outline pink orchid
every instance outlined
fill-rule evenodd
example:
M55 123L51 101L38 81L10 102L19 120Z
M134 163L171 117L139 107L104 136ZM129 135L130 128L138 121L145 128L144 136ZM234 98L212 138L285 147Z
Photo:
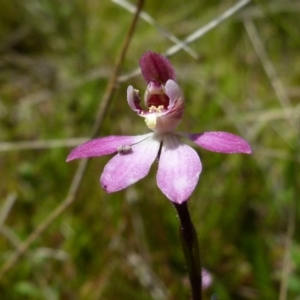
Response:
M142 135L134 136L111 136L94 139L83 144L74 149L68 156L67 161L79 158L96 157L115 153L116 154L106 165L100 179L101 184L105 191L109 193L121 190L135 183L147 175L153 162L158 159L157 184L163 193L172 201L179 204L187 200L197 185L202 168L200 158L194 149L182 142L182 138L189 139L197 145L214 152L229 153L251 153L251 149L248 143L239 136L225 132L205 132L196 134L175 132L176 128L182 119L184 111L184 96L176 82L175 72L171 64L164 56L148 51L140 60L141 73L148 84L145 94L144 101L146 111L140 106L141 100L139 92L130 85L127 90L127 98L129 105L139 116L144 118L148 127L153 132Z

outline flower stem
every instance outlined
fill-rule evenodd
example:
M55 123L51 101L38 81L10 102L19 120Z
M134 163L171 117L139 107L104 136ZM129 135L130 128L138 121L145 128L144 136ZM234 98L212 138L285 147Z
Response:
M184 255L189 275L189 278L192 290L192 300L202 300L202 284L201 267L200 254L197 236L196 231L192 222L190 216L188 209L187 202L183 202L185 203L179 204L173 203L176 209L181 223L180 232L181 241Z

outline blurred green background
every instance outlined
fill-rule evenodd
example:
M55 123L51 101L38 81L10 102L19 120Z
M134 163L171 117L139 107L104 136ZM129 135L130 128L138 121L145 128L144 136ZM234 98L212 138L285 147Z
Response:
M198 185L189 202L190 212L198 233L203 265L213 275L213 283L205 293L205 300L214 295L219 299L300 299L300 246L298 222L300 185L299 164L300 68L299 1L255 1L190 45L193 55L181 50L170 58L186 98L186 113L179 130L194 132L221 130L235 133L247 139L253 148L253 155L228 155L213 153L197 148L203 164L203 171ZM0 14L0 166L1 170L0 193L0 269L28 237L66 197L79 161L64 163L71 149L91 135L95 115L133 15L115 2L100 0L2 0ZM108 195L99 186L99 177L109 157L92 158L74 202L37 237L24 254L0 280L0 300L27 299L129 299L136 300L189 299L189 285L178 233L179 221L171 204L156 186L155 176L157 165L153 165L150 175L126 190ZM163 28L182 40L237 3L231 0L169 1L150 0L145 3L144 10ZM117 82L117 89L100 131L100 136L142 134L148 131L143 120L135 115L127 105L126 90L129 84L143 92L146 85L140 75ZM121 69L124 76L137 68L139 58L148 50L163 53L174 44L156 28L140 19Z

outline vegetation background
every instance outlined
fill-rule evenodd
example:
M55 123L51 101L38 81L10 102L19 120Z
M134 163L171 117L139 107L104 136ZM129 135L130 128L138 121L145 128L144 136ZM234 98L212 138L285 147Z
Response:
M0 191L0 294L2 300L25 299L125 299L138 300L188 299L190 291L178 231L179 223L172 205L156 186L154 165L149 176L124 191L108 195L99 186L99 176L109 157L91 159L73 199L69 190L81 161L64 163L71 149L91 136L97 111L134 14L123 8L127 1L81 0L2 0L0 14L0 166L1 170ZM186 96L186 112L180 130L195 132L218 130L239 134L250 142L253 148L253 155L223 155L197 148L203 164L203 171L198 185L189 202L190 211L199 236L203 266L213 275L213 284L205 292L205 299L300 299L300 242L297 221L299 214L300 174L299 118L300 74L299 1L274 0L270 1L253 1L221 24L169 58L177 73L178 81ZM144 92L146 85L141 76L129 76L138 66L139 58L148 50L164 53L175 44L170 39L171 34L182 40L218 17L238 2L233 0L171 1L150 0L145 2L143 10L155 20L155 24L140 18L122 66L115 93L100 129L99 136L140 134L147 132L144 122L131 111L126 102L126 89L130 84Z

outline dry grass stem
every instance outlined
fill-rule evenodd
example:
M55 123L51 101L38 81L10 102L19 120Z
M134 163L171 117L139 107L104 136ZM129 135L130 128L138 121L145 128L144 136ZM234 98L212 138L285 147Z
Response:
M31 150L36 150L47 149L63 147L74 147L88 140L88 139L89 138L85 137L74 138L55 140L35 140L31 141L11 142L4 142L0 143L0 152L10 151Z
M199 55L192 49L169 31L164 28L158 24L157 23L149 14L143 11L140 15L141 19L142 19L155 28L164 36L166 37L181 49L185 51L189 54L195 59L197 60L199 59ZM135 6L125 0L113 0L111 1L121 6L130 12L134 13L135 9Z
M290 101L287 93L278 75L274 66L269 57L256 28L253 21L249 19L245 19L244 24L249 37L264 69L268 77L276 95L289 120L289 113L286 108L290 106Z
M145 289L149 290L150 296L151 294L152 299L157 300L164 300L168 299L167 295L168 295L167 289L166 288L153 272L151 268L147 263L141 256L136 253L133 252L128 254L127 259L129 263L133 269L142 286L144 286Z
M184 44L189 44L197 40L229 18L239 11L252 1L250 0L241 0L227 10L222 14L211 21L191 34L184 40ZM178 52L182 47L179 45L175 45L171 47L164 53L168 56L171 56Z
M41 223L20 246L19 248L3 266L0 271L0 281L6 273L16 264L22 255L24 255L27 250L31 245L53 222L60 215L74 202L85 172L86 170L88 159L84 159L79 162L78 167L74 176L67 196L64 201L51 212L44 222ZM143 0L139 0L136 12L133 17L130 27L126 36L114 69L103 98L100 102L99 108L96 115L96 119L93 127L91 136L93 137L97 135L106 113L114 92L114 86L119 72L130 42L137 24L138 18L145 1Z
M12 193L8 195L4 203L0 213L0 232L1 230L3 225L13 206L17 198L17 194L16 193Z
M279 77L275 68L267 52L253 21L247 17L244 21L245 27L256 53L259 58L261 63L278 99L283 111L285 115L285 119L290 125L295 125L294 119L298 119L300 117L292 118L293 112L299 107L291 108L290 100L282 82ZM288 281L290 276L291 270L291 259L290 255L291 249L293 243L293 239L295 228L295 215L294 208L290 208L288 216L287 229L285 245L285 251L283 261L283 265L280 285L280 289L279 300L284 300L288 299Z

